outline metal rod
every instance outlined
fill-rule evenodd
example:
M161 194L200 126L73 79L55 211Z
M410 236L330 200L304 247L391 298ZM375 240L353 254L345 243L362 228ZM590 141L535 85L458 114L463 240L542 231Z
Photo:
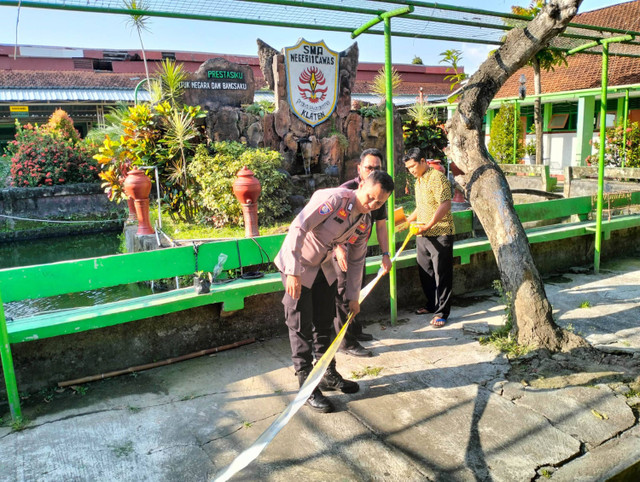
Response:
M517 133L518 111L518 100L516 99L514 103L514 110L513 133L513 157L512 155L513 164L517 164Z
M59 387L65 387L82 384L131 373L142 371L183 361L210 354L228 350L256 342L254 337L234 343L213 348L203 350L176 357L157 362L135 366L124 369L109 372L61 382L57 383Z
M136 105L138 104L137 95L138 97L138 92L141 87L143 83L148 81L148 77L147 79L146 77L140 81L136 86L134 90L134 104Z
M18 423L22 421L22 415L20 405L20 399L18 391L12 356L8 333L2 300L0 295L0 355L10 409L10 411L13 421Z
M629 91L628 88L625 92L624 104L623 115L623 153L624 153L621 164L621 167L624 168L626 163L627 155L627 140L626 142L627 136L628 119L629 101Z
M392 58L390 28L390 17L384 17L385 39L385 46L386 100L385 105L386 109L386 147L387 169L388 174L394 179L394 142L393 127L392 76L393 72L392 67ZM387 226L389 245L388 247L391 260L395 255L395 226L394 222L395 202L395 192L392 192L388 198L387 215ZM397 287L396 266L393 262L389 276L390 304L390 316L392 325L397 324Z
M403 15L413 12L413 6L406 7L383 13L352 32L352 38L356 37L380 22L384 21L385 47L385 76L386 96L385 103L386 125L386 146L387 172L394 179L394 163L393 108L391 42L391 27L390 22L392 17ZM395 226L394 222L395 204L395 193L393 192L389 195L387 208L388 214L387 226L390 258L394 259L395 247ZM397 324L397 293L396 270L395 264L393 264L389 274L390 292L390 316L392 325Z
M600 147L599 152L598 175L597 208L594 259L594 272L599 273L601 253L602 231L601 233L602 223L603 193L604 175L604 157L606 133L607 95L608 71L608 42L603 42L602 47L602 86L600 116Z

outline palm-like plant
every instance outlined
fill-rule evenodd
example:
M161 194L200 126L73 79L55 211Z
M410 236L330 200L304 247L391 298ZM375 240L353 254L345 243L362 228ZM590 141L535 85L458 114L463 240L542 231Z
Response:
M127 23L131 28L136 30L140 41L147 82L149 85L150 79L146 56L146 53L142 37L142 31L150 31L149 26L150 17L139 12L149 10L145 0L122 0L126 9L131 11Z
M377 74L373 81L373 84L371 89L373 93L380 97L383 104L386 97L387 92L386 75L386 68L382 68ZM391 73L391 93L392 97L396 92L402 81L400 74L392 66Z

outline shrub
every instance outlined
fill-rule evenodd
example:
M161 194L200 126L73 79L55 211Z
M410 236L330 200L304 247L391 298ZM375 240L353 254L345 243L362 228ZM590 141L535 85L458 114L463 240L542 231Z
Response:
M488 147L489 152L493 158L497 163L514 164L513 146L514 126L514 105L502 104L492 123L490 133L490 139ZM524 143L522 133L522 123L516 122L516 135L517 139L516 146L516 162L523 158L524 152Z
M92 159L92 153L84 145L75 143L73 139L63 138L64 130L58 130L53 132L46 126L41 127L28 124L21 126L16 121L16 131L15 140L8 144L3 160L11 159L11 166L12 186L25 187L50 186L64 184L90 182L97 182L99 169Z
M200 203L210 214L216 227L229 223L240 223L242 219L242 209L232 191L232 186L238 172L244 165L252 170L262 187L258 208L259 220L261 224L268 224L291 211L287 198L291 191L291 185L287 175L280 171L282 160L280 153L262 148L256 149L237 142L214 142L212 148L213 154L210 154L204 145L198 145L193 161L189 164L189 171L199 185L198 195Z
M634 122L627 126L626 133L626 146L623 145L624 137L624 128L622 124L606 129L605 146L605 165L612 167L621 167L624 160L624 167L640 167L640 127L638 122ZM586 162L591 165L597 165L599 161L599 142L593 142L595 153L587 157Z
M431 118L429 119L416 120L412 119L403 123L403 132L404 146L405 150L417 147L420 148L422 154L425 158L440 159L444 159L445 155L443 149L447 146L448 142L445 130L443 125L438 123L437 119Z

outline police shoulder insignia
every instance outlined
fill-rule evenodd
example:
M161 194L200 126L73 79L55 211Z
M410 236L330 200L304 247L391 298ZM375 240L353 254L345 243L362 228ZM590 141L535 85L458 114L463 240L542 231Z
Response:
M326 202L319 208L318 213L321 215L326 215L330 214L333 210L333 208L330 203Z

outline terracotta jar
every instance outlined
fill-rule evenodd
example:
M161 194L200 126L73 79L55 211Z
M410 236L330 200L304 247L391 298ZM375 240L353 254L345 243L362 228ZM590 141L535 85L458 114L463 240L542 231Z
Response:
M148 176L141 169L132 169L128 174L125 180L123 187L125 194L130 198L134 200L136 215L138 222L138 226L137 235L145 235L154 234L154 230L151 226L149 216L149 196L151 189L152 183Z
M233 184L233 192L236 197L242 206L245 228L245 237L254 237L259 235L257 212L258 208L257 201L262 189L259 181L251 170L244 166L237 174L237 178Z

